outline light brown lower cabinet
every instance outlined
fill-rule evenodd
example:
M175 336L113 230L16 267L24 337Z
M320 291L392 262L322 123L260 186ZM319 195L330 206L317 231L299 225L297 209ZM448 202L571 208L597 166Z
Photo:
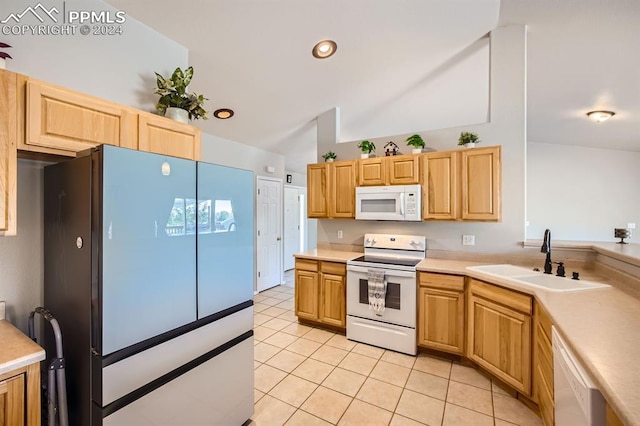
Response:
M25 425L24 407L25 379L25 374L20 374L1 381L0 382L0 425L12 426Z
M464 354L465 305L464 288L464 276L458 276L421 272L419 276L418 337L418 345L455 354Z
M295 313L299 318L344 329L346 325L346 267L345 263L319 261L304 259L296 259L295 266Z
M468 292L468 328L467 357L515 389L528 396L532 395L531 353L532 331L532 297L473 279L469 279Z
M554 376L553 354L551 340L551 320L547 312L537 301L535 304L535 346L533 358L534 371L534 375L533 379L534 383L533 395L539 406L542 419L547 426L553 426L554 422Z

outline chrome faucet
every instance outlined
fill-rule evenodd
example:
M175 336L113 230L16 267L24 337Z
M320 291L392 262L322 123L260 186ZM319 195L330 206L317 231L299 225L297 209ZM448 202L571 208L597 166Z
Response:
M541 253L546 253L546 257L544 267L544 274L552 274L551 247L551 234L549 229L546 229L544 234L543 243L541 249Z

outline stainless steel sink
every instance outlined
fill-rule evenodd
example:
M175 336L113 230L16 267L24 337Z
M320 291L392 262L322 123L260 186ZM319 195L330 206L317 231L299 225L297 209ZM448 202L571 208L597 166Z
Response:
M609 285L592 281L580 280L573 280L569 278L545 274L525 268L507 264L499 265L488 265L469 267L467 269L486 275L490 278L494 277L512 280L522 285L532 287L540 288L556 292L566 292L608 287Z

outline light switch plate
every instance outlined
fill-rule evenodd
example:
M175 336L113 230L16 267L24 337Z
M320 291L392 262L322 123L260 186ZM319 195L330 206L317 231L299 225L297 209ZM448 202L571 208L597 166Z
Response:
M475 245L475 236L473 235L463 235L462 238L462 245L466 245L471 246Z

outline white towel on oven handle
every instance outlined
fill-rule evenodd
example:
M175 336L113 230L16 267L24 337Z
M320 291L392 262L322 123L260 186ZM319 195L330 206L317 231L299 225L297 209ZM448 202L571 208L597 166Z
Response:
M369 308L375 311L376 315L381 316L385 309L385 301L387 284L384 270L374 269L368 269L368 286Z

